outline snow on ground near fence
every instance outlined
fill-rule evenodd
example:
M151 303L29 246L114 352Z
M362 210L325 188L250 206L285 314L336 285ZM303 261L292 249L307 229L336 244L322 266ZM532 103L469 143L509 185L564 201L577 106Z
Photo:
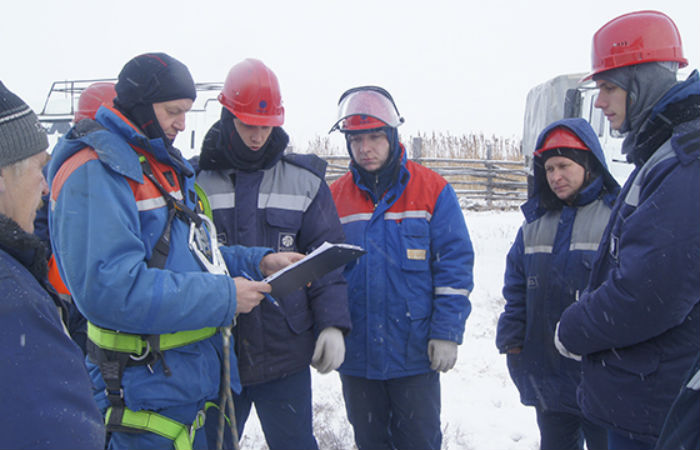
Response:
M446 374L441 374L442 392L442 406L443 450L533 450L539 447L539 436L534 410L520 404L518 393L508 375L504 356L499 354L495 346L496 323L504 303L501 293L506 255L523 220L519 210L505 211L464 211L465 217L475 251L474 290L471 296L472 312L467 321L464 342L460 347L456 367ZM346 418L338 374L319 375L313 368L314 428L320 448L326 450L350 450L355 448L352 430ZM241 445L243 449L267 449L257 417L253 411L246 425Z

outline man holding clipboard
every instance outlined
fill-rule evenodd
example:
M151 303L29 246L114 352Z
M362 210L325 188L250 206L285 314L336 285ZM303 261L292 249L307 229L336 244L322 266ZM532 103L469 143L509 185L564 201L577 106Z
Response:
M309 253L326 242L344 242L344 236L329 189L324 180L325 162L314 155L283 154L290 139L282 127L284 114L278 81L274 73L259 60L245 59L230 70L219 98L222 105L221 119L213 125L205 137L199 161L198 183L207 194L220 242L250 246L264 245L275 249ZM239 437L254 403L269 449L297 448L317 449L318 445L313 435L310 363L323 374L336 369L344 359L344 334L350 330L346 283L339 268L305 286L311 279L303 280L295 286L303 286L282 294L274 293L249 313L239 315L234 329L241 381L244 390L234 398Z

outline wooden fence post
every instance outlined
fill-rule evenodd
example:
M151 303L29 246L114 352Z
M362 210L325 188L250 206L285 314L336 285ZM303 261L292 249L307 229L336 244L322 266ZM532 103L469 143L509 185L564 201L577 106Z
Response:
M478 200L480 206L493 208L503 205L515 206L527 199L527 170L522 161L499 160L487 159L485 154L480 159L443 158L422 157L418 163L433 170L444 177L452 185L460 199L464 198ZM323 157L327 161L326 180L329 184L345 174L348 169L349 156L328 155ZM495 153L495 149L491 148L489 154ZM411 152L411 148L407 148L406 152Z
M418 162L422 159L422 137L413 137L411 144L411 159Z
M487 154L487 161L485 165L488 171L487 182L487 204L490 209L492 206L492 202L494 195L495 186L494 185L493 169L494 165L491 163L493 154L492 146L492 142L487 140L486 142Z

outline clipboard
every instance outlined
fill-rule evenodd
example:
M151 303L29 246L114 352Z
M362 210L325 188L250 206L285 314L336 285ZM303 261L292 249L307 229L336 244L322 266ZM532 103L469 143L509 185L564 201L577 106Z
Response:
M343 243L333 244L325 242L302 259L267 277L261 281L271 284L272 289L271 296L278 298L283 297L305 286L309 283L342 266L358 258L367 252L361 247Z

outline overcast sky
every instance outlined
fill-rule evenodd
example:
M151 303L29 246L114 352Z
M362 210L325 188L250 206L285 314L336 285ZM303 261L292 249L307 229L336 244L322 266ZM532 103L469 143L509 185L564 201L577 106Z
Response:
M123 65L132 57L148 51L164 51L188 65L196 81L223 81L231 66L247 57L259 58L275 71L280 81L286 113L285 128L299 146L316 135L325 136L335 119L337 99L346 88L363 84L377 84L389 89L406 121L401 135L435 131L456 134L479 132L507 137L521 137L525 99L529 88L559 74L589 71L591 36L603 24L619 14L642 9L658 9L668 14L678 24L691 69L700 66L700 2L696 0L599 0L572 2L563 0L489 1L454 0L353 1L255 0L93 1L17 1L4 5L0 30L1 80L39 112L52 81L116 77Z

